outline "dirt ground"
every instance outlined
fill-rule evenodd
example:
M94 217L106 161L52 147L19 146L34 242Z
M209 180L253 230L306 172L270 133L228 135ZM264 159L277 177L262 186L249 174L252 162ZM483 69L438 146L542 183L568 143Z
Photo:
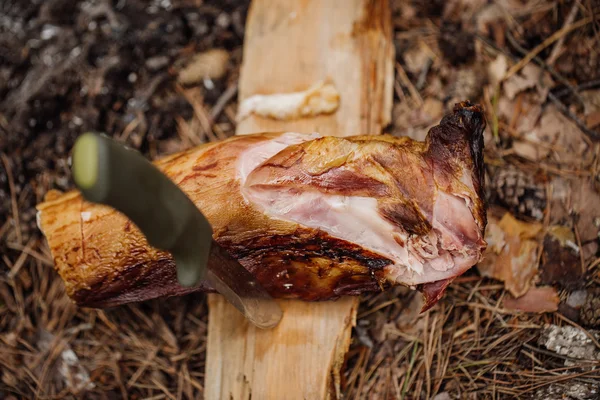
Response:
M489 246L484 261L453 283L444 298L430 311L419 316L420 295L403 288L363 297L343 375L344 396L349 399L434 398L438 400L470 398L600 399L600 248L600 1L491 0L392 1L396 55L393 122L387 133L421 138L459 100L469 99L485 106L488 122L485 140ZM237 86L248 0L0 0L0 398L202 398L208 309L202 294L102 310L77 309L68 299L37 226L34 207L50 189L72 189L68 158L75 138L87 130L104 131L153 158L234 134Z

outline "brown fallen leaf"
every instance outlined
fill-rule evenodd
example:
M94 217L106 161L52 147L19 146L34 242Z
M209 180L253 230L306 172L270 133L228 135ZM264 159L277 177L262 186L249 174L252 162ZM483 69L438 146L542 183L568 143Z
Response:
M485 238L488 244L483 261L478 264L478 269L482 275L503 281L507 290L515 297L523 296L530 288L532 278L537 274L538 268L537 264L539 245L536 239L542 229L542 225L538 223L528 223L517 220L509 213L505 213L499 222L493 217L489 218L488 225Z
M517 298L509 297L504 299L503 304L503 308L510 310L516 310L526 312L538 313L553 312L557 311L560 300L556 291L552 286L544 286L542 287L532 287L522 296Z
M581 93L581 96L584 102L584 116L588 116L595 113L600 112L600 90L589 90Z
M521 97L520 107L515 107L515 102L503 97L499 100L498 111L499 117L508 123L511 127L510 131L514 137L513 150L516 154L532 161L538 161L549 158L554 162L575 168L579 167L584 168L590 166L593 161L593 152L589 151L589 145L580 129L570 120L566 117L552 104L542 110L540 102L535 95L527 94Z
M573 178L557 177L552 180L551 185L552 190L551 219L551 224L560 224L572 227L574 223L579 235L579 239L583 244L600 238L600 194L594 187L594 182L588 178Z
M525 66L519 73L513 75L504 81L503 86L504 92L509 100L513 100L520 93L524 91L535 87L542 76L543 70L536 66L530 63Z
M577 245L575 236L571 229L565 226L556 225L549 228L544 239L540 280L541 284L558 284L560 287L572 290L580 287L584 284L583 275L579 254L580 249Z
M594 127L600 126L600 111L596 111L594 112L589 114L586 118L586 126L591 129L596 128Z

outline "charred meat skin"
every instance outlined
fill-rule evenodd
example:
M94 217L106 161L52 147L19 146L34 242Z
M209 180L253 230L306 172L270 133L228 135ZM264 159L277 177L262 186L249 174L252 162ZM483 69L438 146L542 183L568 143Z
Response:
M424 142L386 136L322 137L318 134L269 133L235 137L189 150L158 161L156 165L181 187L209 219L214 229L215 239L256 276L274 297L316 301L382 290L390 285L403 284L419 288L426 296L426 307L433 306L451 281L479 260L485 247L486 206L483 195L483 133L485 122L481 107L463 101L431 131ZM78 192L70 192L39 205L41 227L48 241L56 268L65 283L68 294L81 306L105 307L154 298L211 290L205 286L189 289L178 286L175 274L175 266L170 254L151 248L137 228L127 218L110 208L85 202Z

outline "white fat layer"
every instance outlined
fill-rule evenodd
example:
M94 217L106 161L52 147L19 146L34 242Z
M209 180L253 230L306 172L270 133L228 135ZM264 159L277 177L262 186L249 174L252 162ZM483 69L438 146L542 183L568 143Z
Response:
M288 120L300 117L312 116L334 112L339 107L339 94L332 84L321 81L304 91L300 92L287 93L264 95L255 95L243 100L240 105L237 120L240 121L254 113L261 116L281 120Z
M380 215L376 198L335 195L328 195L314 190L298 191L298 186L291 191L246 187L245 183L249 174L267 160L288 146L322 137L316 133L309 135L289 132L284 134L273 140L254 146L241 156L238 171L243 194L246 199L272 217L295 222L304 226L322 230L332 236L361 246L371 251L391 259L395 263L386 267L386 272L390 280L410 285L415 285L445 279L457 275L473 265L477 260L464 247L464 241L478 238L479 234L474 220L464 200L442 192L438 192L434 206L432 222L433 229L427 237L412 237Z
M407 249L396 242L393 236L402 234L395 227L380 216L377 210L377 200L373 198L335 195L325 195L319 192L309 191L300 193L246 188L245 193L248 199L254 204L259 206L270 215L283 219L296 222L305 226L322 230L334 237L358 244L380 254L395 260L407 260L409 256Z

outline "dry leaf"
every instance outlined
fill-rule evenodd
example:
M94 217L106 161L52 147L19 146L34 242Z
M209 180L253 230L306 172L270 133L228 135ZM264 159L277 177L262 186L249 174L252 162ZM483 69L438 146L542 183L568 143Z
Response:
M185 85L191 85L196 84L206 79L218 79L224 76L227 70L227 65L229 61L229 52L222 49L214 49L206 52L195 55L187 66L180 71L177 79L180 84Z
M586 125L588 128L593 129L600 126L600 90L591 90L580 93L584 103L584 113Z
M477 265L481 275L504 281L505 287L513 296L518 297L526 293L530 286L532 278L536 275L538 269L537 258L539 245L535 239L542 230L542 225L538 223L528 223L516 220L510 213L506 213L499 222L492 216L489 220L485 239L489 244L482 262Z
M544 284L557 284L566 289L574 289L579 287L584 284L579 254L579 248L576 243L576 239L574 234L570 228L556 225L549 228L544 240L544 246L542 256L542 262L540 278L540 282Z
M589 150L589 145L580 129L570 120L566 117L553 105L546 107L543 112L541 106L535 102L534 96L526 96L521 103L519 115L515 115L515 104L503 97L499 103L499 115L509 123L514 121L514 131L518 136L513 143L513 149L516 154L533 161L539 161L551 156L552 161L570 166L585 168L593 162L593 154Z
M510 310L517 310L525 312L541 313L557 311L560 300L556 291L552 286L545 286L543 287L533 287L528 290L526 294L518 298L505 298L503 302L503 308Z
M500 22L505 19L508 13L504 9L501 5L494 3L486 6L477 14L476 19L476 23L478 31L485 34L489 34L489 26Z
M556 177L552 182L551 223L572 226L574 219L582 243L598 239L600 232L600 195L594 188L594 183L590 179L582 178L577 178L569 179L562 177Z
M539 344L544 345L547 349L570 358L590 360L600 360L600 353L593 342L588 335L593 335L597 341L600 337L597 331L589 331L587 335L585 331L576 327L568 326L546 325L543 330L538 340ZM565 359L565 365L574 365L573 360Z
M407 102L401 102L394 107L393 114L395 129L394 134L398 136L406 136L419 141L424 140L430 127L438 123L442 116L444 111L443 103L439 100L432 97L427 97L422 106L415 108L411 108Z
M597 112L590 113L586 118L586 124L587 128L592 129L600 125L600 111L595 111Z
M587 90L589 91L584 91L580 94L584 102L584 115L588 116L591 114L596 113L600 111L600 90Z
M500 83L507 70L508 66L507 58L501 53L495 60L489 63L488 68L488 78L491 84L495 86Z
M338 91L333 84L321 81L304 91L298 92L280 94L260 95L254 95L243 100L240 105L237 118L239 122L252 114L279 120L290 120L305 117L315 116L321 114L329 114L335 112L339 106L340 98Z
M504 92L508 99L512 100L521 92L535 87L542 76L542 70L536 66L530 63L525 66L519 73L513 75L506 80L503 85Z
M510 100L506 97L501 97L498 104L498 116L509 124L517 136L523 138L535 129L542 115L542 109L541 105L535 102L534 96L529 94L522 96L519 103ZM514 140L513 147L523 146L519 149L515 149L519 155L528 159L537 160L545 157L551 152L548 147L531 144L523 140Z

